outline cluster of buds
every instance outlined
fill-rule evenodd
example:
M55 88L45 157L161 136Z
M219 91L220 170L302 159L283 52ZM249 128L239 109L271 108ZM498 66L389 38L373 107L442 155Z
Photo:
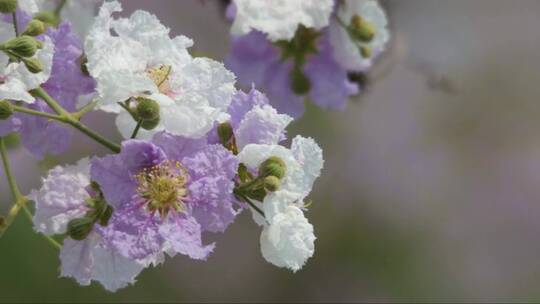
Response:
M14 38L0 44L0 51L2 51L9 56L12 61L22 61L30 72L35 73L40 73L43 69L43 64L38 59L34 57L38 49L43 48L43 43L34 37L41 35L46 31L46 27L45 23L37 18L33 18L28 24L20 36ZM9 12L14 12L17 6L17 1L2 0L4 1L0 1L0 12L6 13Z

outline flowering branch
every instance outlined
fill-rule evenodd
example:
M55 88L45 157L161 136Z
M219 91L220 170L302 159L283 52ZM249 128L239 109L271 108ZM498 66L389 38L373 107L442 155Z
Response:
M55 100L42 88L38 88L31 91L31 94L42 99L52 109L56 112L59 116L57 120L70 125L77 129L84 134L116 153L120 153L120 146L112 142L93 131L79 121L81 114L74 115L74 114L68 112Z

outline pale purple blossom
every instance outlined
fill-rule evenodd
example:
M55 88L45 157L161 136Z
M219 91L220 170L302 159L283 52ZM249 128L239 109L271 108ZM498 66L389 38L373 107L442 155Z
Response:
M226 66L236 74L240 83L246 86L253 83L269 96L271 104L281 113L285 113L295 117L301 117L304 111L304 98L308 98L320 107L341 110L345 108L348 97L358 93L358 87L349 81L347 71L335 61L332 50L325 31L318 41L318 53L307 55L306 63L303 68L303 72L310 82L311 88L306 96L297 95L292 89L292 83L290 75L294 64L289 60L282 61L280 49L274 45L260 32L253 31L246 35L232 38L231 52L226 60Z
M124 257L147 263L163 260L163 252L172 256L178 253L183 254L195 259L206 259L215 247L213 243L205 245L202 239L202 231L221 232L234 220L237 212L233 207L234 199L232 193L237 166L237 161L234 155L219 145L206 145L203 139L189 139L158 132L153 141L130 140L123 142L121 154L97 158L92 161L91 172L92 179L100 185L105 198L115 209L115 213L106 228L102 229L105 241Z

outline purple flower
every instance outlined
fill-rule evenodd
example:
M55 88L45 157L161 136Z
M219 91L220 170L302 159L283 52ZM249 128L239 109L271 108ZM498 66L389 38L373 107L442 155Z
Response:
M226 66L236 74L240 83L244 85L248 85L253 82L258 87L262 88L269 97L273 106L280 112L288 114L294 117L300 117L304 111L304 96L297 95L291 88L292 84L290 75L293 68L291 60L281 60L280 49L274 45L260 32L253 31L246 35L233 38L231 52L226 61ZM307 95L312 101L323 108L334 109L345 109L347 97L358 93L358 87L348 80L347 71L338 64L333 57L333 52L326 33L324 31L318 42L318 54L308 55L303 71L311 84L311 88Z
M190 139L159 132L152 141L130 140L123 142L121 154L92 159L91 176L100 186L105 198L114 208L115 212L108 225L102 232L105 242L124 257L143 262L154 262L162 260L164 251L172 255L178 253L183 254L195 259L205 259L214 248L214 244L203 245L201 232L223 232L236 216L237 212L233 207L234 198L232 192L234 185L234 179L238 164L234 155L219 145L207 145L204 139Z
M276 144L286 139L286 133L285 129L293 119L289 116L285 114L278 114L276 110L269 105L269 100L264 94L257 90L252 86L251 90L247 94L239 90L233 97L227 112L230 116L229 122L233 130L238 148L241 149L248 144ZM217 130L208 133L208 141L212 143L219 143L220 141L217 135Z

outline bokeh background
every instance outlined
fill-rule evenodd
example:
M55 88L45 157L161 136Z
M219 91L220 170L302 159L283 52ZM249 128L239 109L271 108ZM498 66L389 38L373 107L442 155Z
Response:
M124 301L153 302L180 301L465 301L540 301L540 34L540 0L389 0L384 2L391 20L394 40L392 46L370 74L368 83L360 97L352 101L345 112L330 112L310 107L304 117L293 124L289 133L315 137L325 151L325 168L312 193L313 204L308 215L315 227L317 238L315 255L302 270L295 274L266 263L260 254L258 241L260 232L246 212L224 235L217 236L218 247L207 262L196 262L183 257L177 257L156 268L144 270L136 285L111 294L96 284L82 288L70 279L58 279L58 253L34 232L23 215L0 241L0 301L79 302ZM197 52L222 60L227 54L229 25L223 17L223 7L218 1L124 0L126 14L138 8L154 12L175 34L183 34L194 39ZM25 192L37 186L46 169L59 162L73 162L86 154L106 152L79 135L71 153L37 162L21 149L10 150L17 176ZM110 116L94 113L87 123L119 139ZM5 212L12 200L3 178L0 183L0 211Z

